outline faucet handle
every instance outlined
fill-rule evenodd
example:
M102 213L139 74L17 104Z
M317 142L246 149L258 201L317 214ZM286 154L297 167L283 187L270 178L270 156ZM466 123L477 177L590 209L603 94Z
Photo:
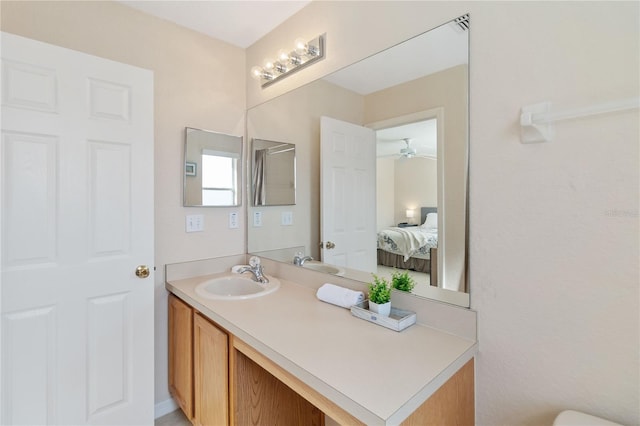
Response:
M245 267L247 265L234 265L233 267L232 265L231 272L234 273L240 273L241 268Z
M256 256L252 256L249 260L249 265L254 268L259 267L261 264L260 258Z

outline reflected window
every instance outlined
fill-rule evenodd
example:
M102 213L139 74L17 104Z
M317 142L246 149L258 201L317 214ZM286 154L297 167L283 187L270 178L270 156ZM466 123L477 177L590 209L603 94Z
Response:
M231 154L212 151L204 150L202 156L202 197L204 205L232 205L237 204L238 190L237 171L238 161L238 157Z
M186 127L184 167L184 206L209 206L213 207L224 206L241 206L242 190L242 157L243 145L241 137Z

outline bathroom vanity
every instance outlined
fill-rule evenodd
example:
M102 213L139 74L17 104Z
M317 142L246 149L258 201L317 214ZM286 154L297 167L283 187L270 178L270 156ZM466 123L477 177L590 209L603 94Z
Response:
M173 397L194 424L231 424L235 425L296 424L321 425L335 421L341 424L416 424L474 424L474 358L477 348L476 340L458 336L419 323L401 332L396 332L356 318L348 310L319 301L315 296L314 272L304 271L311 278L303 281L279 277L281 285L278 291L261 297L244 300L212 300L201 297L194 289L212 274L185 278L174 278L168 272L166 288L171 292L169 304L169 339L170 387Z

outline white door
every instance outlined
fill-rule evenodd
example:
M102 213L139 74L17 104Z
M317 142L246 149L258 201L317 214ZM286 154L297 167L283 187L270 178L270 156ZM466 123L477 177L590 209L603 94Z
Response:
M2 183L1 274L1 424L115 425L140 425L153 423L153 76L152 72L2 32L2 140L1 174ZM150 276L142 280L135 274L138 265L149 265Z
M321 117L321 234L323 243L322 258L323 262L368 272L375 272L377 263L376 252L376 157L375 132L368 128L326 117Z

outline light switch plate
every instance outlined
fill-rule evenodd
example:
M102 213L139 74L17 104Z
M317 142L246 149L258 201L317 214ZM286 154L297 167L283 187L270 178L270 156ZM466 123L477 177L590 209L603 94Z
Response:
M286 211L281 213L281 225L284 226L291 226L293 223L293 212L289 211Z
M203 231L204 215L186 215L186 233L193 232L199 232Z
M229 215L229 228L232 229L236 229L239 227L238 220L238 213L236 212L230 212Z

